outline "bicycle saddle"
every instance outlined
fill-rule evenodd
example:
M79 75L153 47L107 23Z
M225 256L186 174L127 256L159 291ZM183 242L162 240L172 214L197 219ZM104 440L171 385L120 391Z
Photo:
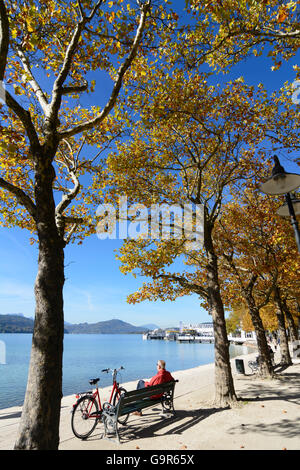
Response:
M90 385L96 385L97 383L100 379L98 378L93 378L95 379L90 379L89 381Z

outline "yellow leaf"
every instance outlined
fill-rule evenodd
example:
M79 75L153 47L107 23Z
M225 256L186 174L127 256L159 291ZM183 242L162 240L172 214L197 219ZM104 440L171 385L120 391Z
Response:
M13 85L14 87L14 91L16 95L20 95L22 92L21 87L17 85Z
M288 14L288 10L286 6L281 6L279 9L277 17L277 22L280 23L284 22L288 17L289 13Z
M108 19L109 22L112 23L115 17L115 13L113 12L112 12Z

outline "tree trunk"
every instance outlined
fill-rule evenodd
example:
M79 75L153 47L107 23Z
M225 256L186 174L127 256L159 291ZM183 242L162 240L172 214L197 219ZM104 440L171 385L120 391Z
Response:
M287 321L290 334L290 340L293 342L298 340L298 331L292 315L288 307L286 299L282 299L282 305L286 319Z
M27 388L17 440L14 449L56 450L59 444L59 426L62 389L62 365L64 324L63 315L64 256L64 244L58 234L55 222L55 208L52 190L52 182L55 175L50 161L46 162L44 160L37 165L35 187L36 213L36 223L39 241L38 271L35 284L35 298L36 302L35 319Z
M282 312L278 310L276 313L278 324L279 335L280 343L281 364L284 365L291 365L292 361L290 355L288 343L288 340L286 332L284 316Z
M229 350L229 344L226 327L224 309L219 287L217 256L215 254L210 231L206 235L206 247L208 259L207 268L207 277L208 285L207 289L209 298L209 302L213 321L215 346L215 402L216 406L223 407L230 406L236 402L237 398L235 392L231 368Z
M270 354L264 329L262 320L259 313L259 310L256 305L253 297L250 292L244 291L244 297L247 303L253 326L255 330L260 360L260 371L261 375L265 378L274 378L274 373Z
M275 288L275 299L278 305L278 309L276 313L278 325L280 344L281 364L286 366L287 365L291 365L292 361L290 355L288 341L285 324L284 313L283 307L281 299L279 288Z

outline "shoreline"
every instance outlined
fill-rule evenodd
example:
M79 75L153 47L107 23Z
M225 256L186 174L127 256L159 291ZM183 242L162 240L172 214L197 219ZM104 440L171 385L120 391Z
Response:
M214 363L201 365L190 369L171 371L174 378L179 380L175 387L174 402L176 418L162 418L159 413L160 407L147 408L141 417L131 415L126 426L120 426L121 444L102 439L102 424L98 424L93 434L85 441L78 440L72 433L70 412L75 401L75 395L63 396L62 401L60 428L60 441L59 450L104 450L108 451L143 450L241 450L263 450L300 449L300 409L299 404L300 360L294 360L292 365L278 373L275 380L264 380L250 373L247 360L255 359L256 351L249 354L237 356L231 359L232 371L236 393L240 400L235 407L218 409L214 405ZM5 450L13 449L21 413L22 407L11 407L0 411L0 449ZM245 375L237 373L235 359L244 359ZM100 389L101 402L108 398L111 386ZM137 380L121 384L128 390L136 389ZM279 359L279 351L275 356L277 364Z
M246 347L244 348L248 351L246 352L241 351L238 355L234 355L231 359L234 359L239 356L243 356L247 354L250 354L250 350L257 350L257 348L256 344L254 344L250 342L251 343L243 344L245 345L237 344L230 344L230 346L241 348ZM19 399L17 404L12 404L4 408L0 407L0 414L2 410L6 410L12 408L22 408L23 404ZM75 392L70 395L70 393L63 394L63 397L73 396L79 391L85 391L83 390L79 390L74 388ZM135 378L131 380L131 379L125 382L130 384L131 382L138 381L141 377L139 376ZM102 386L101 380L100 382L100 386L101 390L110 387L110 383L109 385ZM193 366L187 369L178 369L181 370L188 370L195 367L196 368L200 366ZM87 381L86 385L82 387L88 389L89 387L88 381ZM210 364L214 365L214 362L210 362L212 363L202 364L200 365L205 365ZM155 373L155 366L153 369L153 376ZM24 397L25 399L25 394Z

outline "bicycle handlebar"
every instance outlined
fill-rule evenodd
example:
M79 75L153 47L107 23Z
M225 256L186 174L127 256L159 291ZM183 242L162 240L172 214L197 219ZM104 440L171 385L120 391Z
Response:
M114 372L116 371L117 372L121 370L124 370L124 367L122 366L118 369L112 369L108 368L106 369L102 369L102 372L106 372L107 373L111 371Z

